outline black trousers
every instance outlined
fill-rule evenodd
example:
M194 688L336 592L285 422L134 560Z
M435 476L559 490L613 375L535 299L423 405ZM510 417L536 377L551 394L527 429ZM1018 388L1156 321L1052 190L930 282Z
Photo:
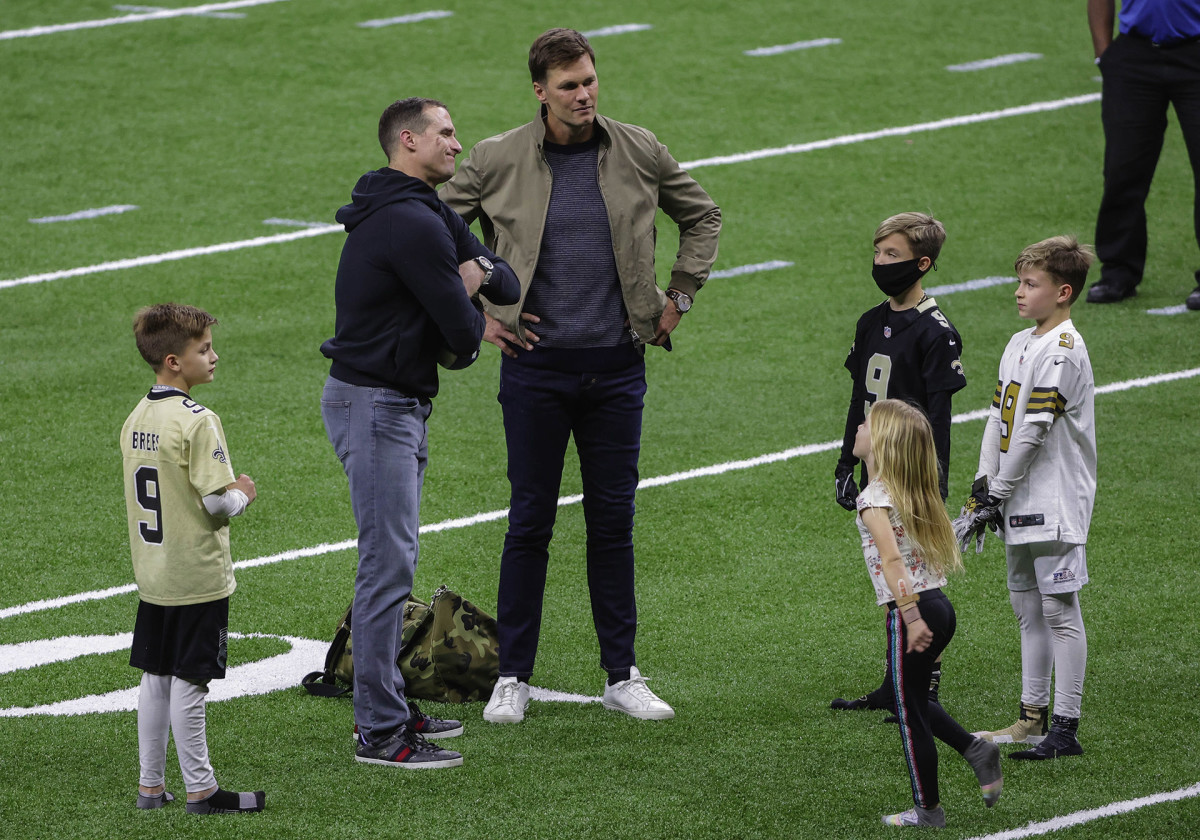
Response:
M1172 104L1181 127L1192 168L1195 193L1193 216L1196 240L1200 245L1200 42L1156 48L1148 39L1122 34L1105 50L1100 63L1103 79L1102 121L1105 135L1104 190L1097 221L1096 250L1102 264L1100 283L1129 289L1142 281L1147 252L1147 224L1145 203L1164 141L1168 107ZM1200 270L1195 276L1200 285Z
M922 652L906 653L907 632L898 610L890 609L888 615L888 675L897 699L899 726L915 804L923 808L935 808L939 803L936 737L962 754L976 739L956 722L939 703L929 703L929 681L937 659L953 637L956 627L956 616L951 602L939 589L921 592L919 608L922 617L933 633L933 640L929 648Z

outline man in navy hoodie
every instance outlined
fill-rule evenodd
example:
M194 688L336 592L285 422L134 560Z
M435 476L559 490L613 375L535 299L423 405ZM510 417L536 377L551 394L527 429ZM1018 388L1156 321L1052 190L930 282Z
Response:
M404 605L411 591L418 554L419 502L428 454L426 424L438 386L437 364L462 368L477 355L485 323L478 294L499 305L517 302L520 288L513 270L478 241L460 217L440 201L434 188L452 177L461 148L446 107L433 99L411 98L392 103L379 119L379 138L389 166L362 175L352 192L352 201L335 215L348 231L335 282L336 331L320 350L333 364L320 401L327 435L348 477L351 501L358 528L359 559L353 606L354 696L358 762L426 770L461 765L462 755L434 746L425 739L461 734L462 723L428 717L404 697L404 682L396 662Z

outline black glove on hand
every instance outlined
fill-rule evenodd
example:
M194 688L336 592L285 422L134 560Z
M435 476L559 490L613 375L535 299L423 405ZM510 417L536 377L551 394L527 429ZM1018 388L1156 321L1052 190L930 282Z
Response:
M854 512L857 508L856 500L859 490L854 479L854 465L839 461L835 470L835 496L837 503L847 510Z
M961 551L966 552L973 537L977 554L981 553L986 531L989 527L994 532L1003 525L1003 516L1001 510L1002 501L990 495L987 491L986 476L981 476L972 487L972 494L964 505L958 518L954 519L953 526Z

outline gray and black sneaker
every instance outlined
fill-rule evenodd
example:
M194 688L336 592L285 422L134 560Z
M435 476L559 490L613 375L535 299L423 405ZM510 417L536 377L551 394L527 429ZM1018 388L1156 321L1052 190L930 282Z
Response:
M912 809L895 814L882 816L883 825L902 827L922 827L945 828L945 814L941 804L931 809L926 809L915 805Z
M445 720L423 714L415 702L408 701L409 719L407 726L427 739L448 738L457 736L462 734L464 730L462 721L449 719Z
M980 786L981 793L985 806L990 808L994 806L1000 797L1003 789L1003 780L1000 764L1000 751L996 744L981 738L977 738L962 754L974 771Z
M356 760L360 762L413 769L436 769L460 766L463 762L461 754L443 749L429 742L419 733L413 731L406 726L381 743L374 745L359 743L356 748Z
M1084 752L1077 738L1078 718L1068 718L1053 714L1049 732L1041 742L1031 749L1010 754L1008 758L1020 760L1044 760L1080 755Z

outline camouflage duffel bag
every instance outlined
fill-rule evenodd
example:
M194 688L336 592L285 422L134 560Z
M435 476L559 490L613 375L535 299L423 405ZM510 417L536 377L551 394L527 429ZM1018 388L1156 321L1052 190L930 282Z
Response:
M405 693L408 698L457 703L488 699L498 677L498 634L495 620L453 591L442 585L428 604L411 597L405 606L398 661L406 686ZM351 612L349 608L338 626L323 669L306 675L301 683L312 695L333 697L352 693L353 665L351 638Z
M488 699L498 678L498 636L496 620L444 585L436 591L428 605L410 598L404 609L404 623L398 660L406 686L405 693L409 698L461 703Z

